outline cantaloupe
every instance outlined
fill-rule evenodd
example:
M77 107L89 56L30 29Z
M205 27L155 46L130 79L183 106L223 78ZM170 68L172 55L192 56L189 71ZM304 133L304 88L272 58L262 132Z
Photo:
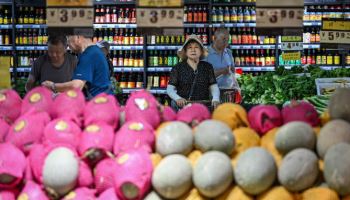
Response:
M174 155L170 155L165 157L154 170L152 178L152 183L153 187L162 197L172 199L176 199L180 197L190 190L192 183L192 167L190 163L186 157L182 155L176 154Z
M307 190L306 190L302 193L301 194L299 199L302 200L339 200L338 194L333 190L328 188L322 187L315 187Z
M254 200L254 198L246 193L238 186L231 186L221 195L218 197L214 199L216 200Z
M315 153L307 149L303 148L300 148L293 150L286 155L283 159L282 163L278 171L278 178L280 183L286 188L290 191L294 192L298 192L306 189L312 186L315 182L318 176L319 171L318 164L318 159Z
M350 89L348 88L338 88L331 97L328 107L329 112L331 119L341 119L345 120L350 123L350 106L349 102L350 96Z
M335 190L339 194L343 196L350 195L350 143L339 143L329 148L325 156L324 161L324 177L326 181L330 188Z
M294 195L287 190L287 189L282 186L276 186L274 187L273 187L267 191L263 193L257 197L257 200L294 200Z
M179 199L180 200L207 200L209 199L205 197L199 193L198 189L194 188L192 189L186 194Z
M213 150L220 151L229 155L231 154L234 148L235 144L235 140L232 134L232 132L230 128L224 123L220 121L214 120L205 120L196 127L194 131L195 134L194 139L195 147L200 150L200 151L205 152Z
M154 191L151 192L146 196L144 200L163 200L163 198Z
M221 152L217 151L209 151L201 156L198 161L194 169L193 176L193 180L196 187L200 192L202 194L207 197L212 198L216 197L223 193L231 184L233 180L233 169L229 157L225 154Z
M198 150L195 150L191 152L188 156L188 158L191 163L192 167L196 167L195 166L198 161L198 160L203 154L202 152Z
M279 167L282 162L283 156L276 148L275 145L275 136L279 128L275 128L266 133L261 139L261 144L260 146L264 148L271 153L272 157L273 156L277 166Z
M170 122L169 124L162 128L159 132L159 134L156 141L156 151L162 156L164 156L172 154L181 154L186 155L190 153L193 147L193 134L191 128L186 124L182 122Z
M236 167L234 171L236 183L247 193L253 195L257 195L267 190L274 182L276 178L277 170L274 159L268 151L263 148L259 147L252 147L241 154L238 159Z
M231 129L235 129L241 127L249 127L249 121L248 123L247 113L243 107L238 104L228 103L224 103L220 105L214 110L214 111L212 115L212 119L221 121L227 124Z
M322 158L324 158L324 156L329 148L334 145L341 142L345 142L350 143L350 123L346 122L347 121L340 119L336 119L338 120L333 120L328 123L322 128L319 136L317 142L317 149L318 155Z
M281 154L286 154L291 151L297 148L306 148L312 150L314 149L316 141L316 137L311 126L305 122L298 121L294 121L286 124L279 128L279 129L276 134L275 139L275 145L279 152L283 153Z

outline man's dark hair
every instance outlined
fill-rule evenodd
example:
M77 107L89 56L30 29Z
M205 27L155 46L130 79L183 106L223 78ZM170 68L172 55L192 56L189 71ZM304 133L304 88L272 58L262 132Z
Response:
M48 39L48 46L49 44L54 45L58 45L59 43L63 44L64 47L68 46L67 45L67 38L65 36L59 35L50 35Z

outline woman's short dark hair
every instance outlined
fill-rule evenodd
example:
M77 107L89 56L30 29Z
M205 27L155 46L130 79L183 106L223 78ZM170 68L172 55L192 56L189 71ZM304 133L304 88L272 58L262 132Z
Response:
M48 42L48 46L49 44L54 45L58 45L60 42L63 46L67 46L67 38L65 36L59 35L51 35L50 37L49 35Z

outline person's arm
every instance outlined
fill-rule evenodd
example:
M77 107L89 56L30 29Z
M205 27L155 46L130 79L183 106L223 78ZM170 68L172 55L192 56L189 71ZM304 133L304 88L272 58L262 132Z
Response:
M25 88L26 92L30 91L34 86L36 81L35 77L31 74L29 74L27 81L25 85Z
M28 92L35 87L35 85L36 81L40 80L40 68L42 61L43 57L41 55L39 58L35 60L31 68L31 70L28 77L27 81L25 85L25 89L27 93Z
M78 88L78 89L82 90L86 82L86 81L81 80L77 79L71 81L62 83L54 83L50 81L45 81L41 84L44 86L50 89L55 92L65 92L65 91Z
M172 85L168 84L167 89L167 93L169 97L175 101L178 101L176 100L183 98L181 97L177 94L177 92L176 87Z
M231 73L229 71L229 67L227 67L223 68L214 70L214 73L216 78L220 76L221 75L225 75Z
M219 88L217 84L212 84L212 86L211 84L209 88L212 98L212 102L216 101L219 102L220 100L220 92Z

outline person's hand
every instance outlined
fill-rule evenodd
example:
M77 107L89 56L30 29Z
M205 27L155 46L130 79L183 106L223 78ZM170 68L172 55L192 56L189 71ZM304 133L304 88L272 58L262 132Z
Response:
M186 100L182 98L177 100L176 99L176 104L180 107L184 107L186 104Z
M51 81L44 81L44 83L43 81L41 85L51 90L54 83Z
M216 109L220 103L219 101L212 101L212 105L214 109Z

